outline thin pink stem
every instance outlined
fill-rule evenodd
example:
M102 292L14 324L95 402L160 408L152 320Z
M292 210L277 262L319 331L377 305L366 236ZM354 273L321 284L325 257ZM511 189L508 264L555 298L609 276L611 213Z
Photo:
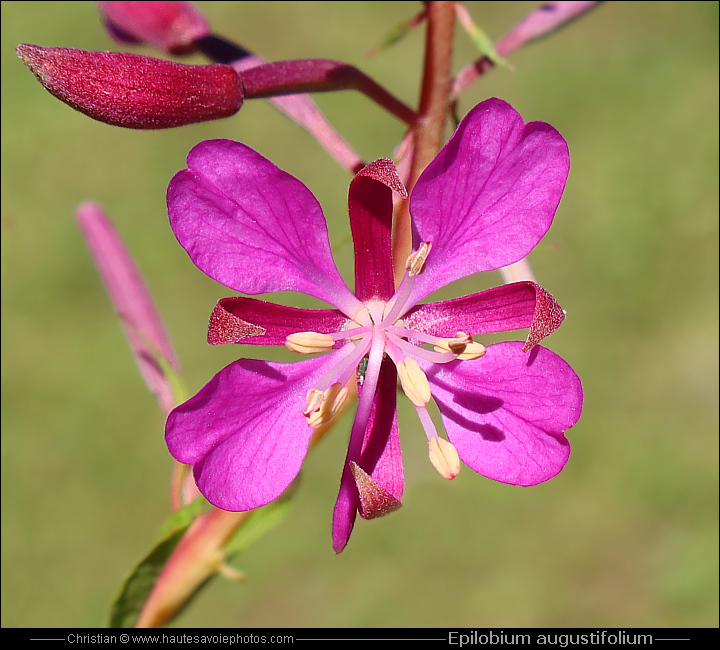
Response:
M551 32L563 26L599 4L597 1L555 1L546 3L531 12L521 21L502 39L496 45L496 50L500 56L505 57L527 43ZM454 100L463 90L495 65L488 57L483 56L460 70L453 79L451 96Z

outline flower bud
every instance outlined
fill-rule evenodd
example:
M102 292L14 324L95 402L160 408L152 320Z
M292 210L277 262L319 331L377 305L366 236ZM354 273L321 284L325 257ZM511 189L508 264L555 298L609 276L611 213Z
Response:
M114 40L121 42L146 43L171 54L185 54L195 50L194 41L209 35L209 26L201 12L190 2L171 1L167 2L149 1L114 1L110 2L96 2L105 19L107 31Z
M24 44L17 46L17 54L49 92L70 106L94 119L113 125L139 129L162 129L227 117L237 112L243 103L243 88L241 79L231 66L218 64L199 66L182 64L135 54L114 52L97 52L63 48L46 48Z

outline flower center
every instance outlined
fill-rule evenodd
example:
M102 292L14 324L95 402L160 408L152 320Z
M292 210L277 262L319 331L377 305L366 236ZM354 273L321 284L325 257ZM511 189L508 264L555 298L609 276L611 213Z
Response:
M451 479L457 475L460 466L457 452L451 443L440 437L426 406L431 398L430 384L420 363L445 363L457 360L474 360L485 354L485 348L465 332L457 332L454 338L441 338L406 328L402 317L414 306L410 301L416 276L423 272L431 247L430 242L424 242L407 260L406 273L398 290L387 302L375 299L367 301L341 331L332 333L298 332L287 337L285 345L294 352L309 353L328 351L344 340L344 345L336 351L337 361L318 381L308 395L303 413L310 428L317 428L329 422L339 411L345 402L348 392L346 384L355 377L361 363L366 364L361 382L362 388L351 439L363 435L369 419L382 360L387 355L395 364L402 389L413 404L428 439L430 460L443 477ZM434 345L434 350L421 347L422 343Z

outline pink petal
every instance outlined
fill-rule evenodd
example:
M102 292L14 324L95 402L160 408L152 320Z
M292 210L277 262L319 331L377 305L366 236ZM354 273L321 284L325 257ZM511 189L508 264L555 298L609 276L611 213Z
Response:
M374 298L388 300L393 294L395 290L391 255L391 236L393 207L392 190L407 198L407 193L399 177L392 161L388 159L380 159L369 164L358 173L351 183L349 193L349 213L355 252L355 293L359 300L364 301Z
M315 310L295 308L245 297L229 297L219 301L214 309L210 318L208 333L208 343L215 345L229 343L238 343L260 345L283 345L286 337L292 333L310 331L329 334L341 331L349 319L337 310Z
M296 363L278 363L256 360L240 359L222 370L195 396L171 412L166 423L166 441L171 454L180 462L193 465L195 479L202 494L215 506L229 511L244 511L265 505L279 496L297 476L313 433L303 415L307 394L322 374L338 361L339 351Z
M177 173L169 185L167 198L170 221L176 236L195 264L210 277L235 290L248 294L293 290L315 296L339 308L351 317L361 306L344 283L332 259L325 220L320 206L310 191L300 182L245 145L229 140L203 141L194 147L188 156L188 168Z
M403 319L408 329L439 337L454 337L459 330L472 335L526 328L530 328L524 351L528 351L543 339L557 329L564 319L564 312L552 295L533 282L517 282L463 297L440 302L422 304L412 309Z
M524 353L520 342L507 342L489 346L485 355L475 361L458 361L429 367L424 365L450 441L455 445L462 460L475 471L487 477L501 482L527 486L548 480L561 471L570 454L570 446L562 433L577 422L580 416L583 396L579 378L564 360L549 350L539 346L530 353Z
M414 225L413 244L415 250L423 240L431 242L432 248L424 272L417 277L412 296L414 303L452 281L480 271L494 270L518 261L530 252L549 228L562 195L569 169L568 148L562 136L550 125L540 122L524 124L522 117L508 104L498 99L489 99L476 106L462 121L452 138L421 175L412 194L410 208Z
M376 508L371 511L361 510L364 518L372 518L391 512L399 507L404 487L404 479L396 410L396 398L397 376L394 364L386 358L382 364L373 406L359 455L349 448L343 471L340 488L333 514L333 547L337 554L344 549L351 535L358 510L363 508L357 489L366 488L368 495L364 505L375 504ZM353 475L351 463L355 463L371 481L358 483ZM368 492L375 488L374 498Z

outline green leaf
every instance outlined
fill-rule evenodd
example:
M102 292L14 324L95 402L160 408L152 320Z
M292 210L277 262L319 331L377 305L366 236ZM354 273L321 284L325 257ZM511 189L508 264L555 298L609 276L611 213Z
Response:
M148 597L165 565L192 522L202 513L209 511L210 505L204 498L198 497L194 501L171 514L161 528L158 541L124 580L116 597L111 605L108 622L108 627L112 628L133 627Z
M187 400L187 392L181 379L179 374L175 372L171 365L160 353L156 351L150 346L153 352L153 359L157 362L168 381L171 390L174 398L175 404L180 404Z
M167 537L173 532L181 528L187 528L194 520L199 515L210 511L211 507L205 498L198 496L189 504L173 512L165 521L160 530L158 537L161 540Z
M405 37L411 30L422 22L427 13L423 10L411 19L400 23L393 27L383 38L380 44L372 48L366 55L372 55L397 43Z
M200 515L208 511L211 505L203 498L199 497L186 506L173 513L161 528L163 536L127 577L124 581L117 596L112 603L108 619L108 627L113 628L133 627L161 573L167 562L192 522ZM255 511L235 533L222 550L228 556L242 551L278 524L289 512L290 501L295 489L298 479L296 479L283 494L273 502ZM190 601L209 580L209 576L184 603L184 608ZM181 607L173 616L180 612Z
M485 33L483 30L475 25L464 25L467 32L476 46L483 55L497 65L509 66L507 62L502 56L500 56L497 52L490 38Z
M122 628L133 627L149 595L166 563L188 528L189 524L173 531L154 546L127 577L122 584L119 592L112 604L109 614L108 627L113 628Z
M455 3L455 12L459 21L483 56L486 57L496 65L510 66L499 54L496 50L491 40L480 27L475 24L469 12L462 3Z

